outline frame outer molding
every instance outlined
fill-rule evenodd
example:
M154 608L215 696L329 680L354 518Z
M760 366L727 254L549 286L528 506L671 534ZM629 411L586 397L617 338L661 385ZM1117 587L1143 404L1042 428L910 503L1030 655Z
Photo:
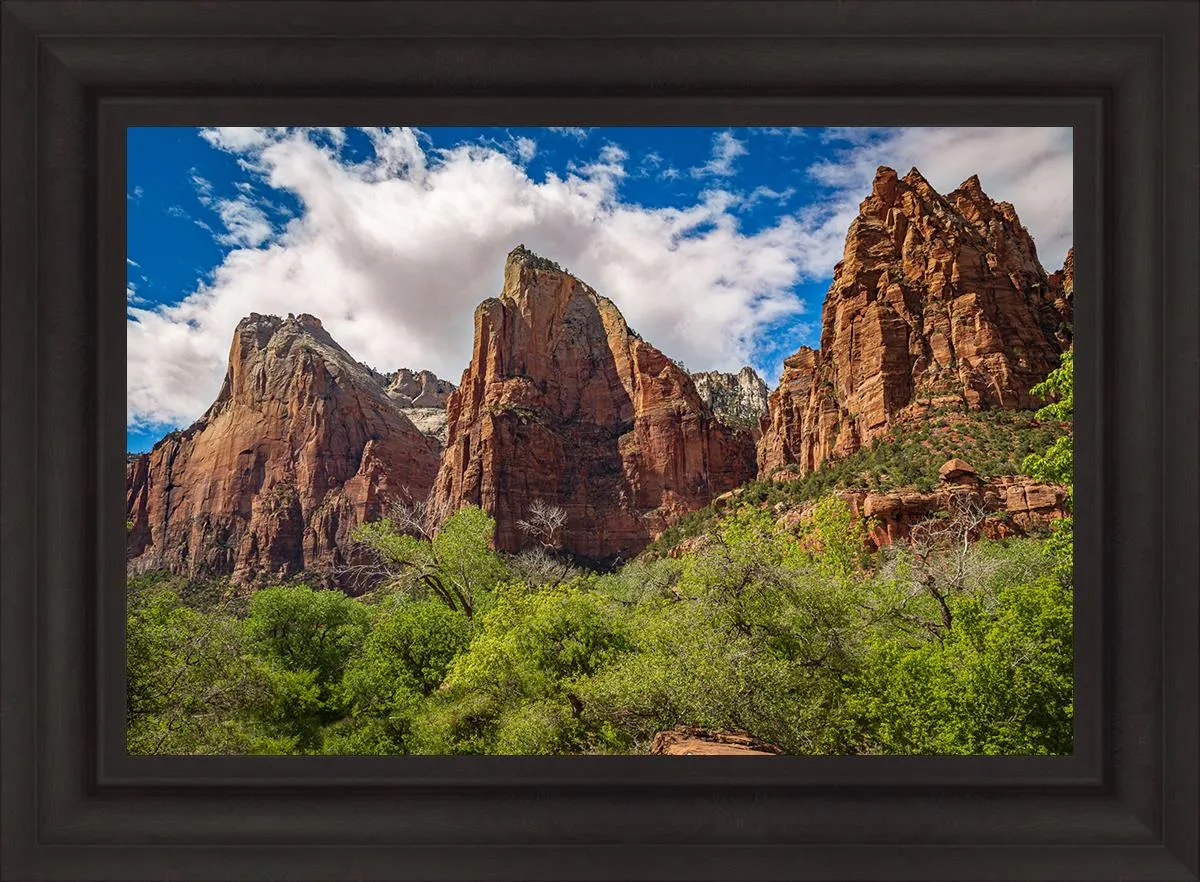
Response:
M1163 704L1165 717L1163 804L1168 807L1162 820L1163 844L1196 875L1200 875L1200 799L1200 751L1197 747L1200 719L1196 673L1200 668L1200 476L1200 401L1195 382L1200 372L1200 315L1195 296L1200 286L1200 213L1197 209L1197 195L1200 191L1200 139L1196 133L1200 116L1200 66L1197 62L1199 24L1193 10L1190 25L1165 31L1163 70L1166 113L1163 121L1165 174L1163 216L1167 226L1162 241L1164 335L1163 339L1165 424L1163 451L1165 497L1183 496L1164 516L1162 546L1166 550L1165 571Z
M1198 734L1200 587L1200 323L1197 319L1197 6L1176 2L777 3L645 2L173 3L4 0L0 5L0 218L2 519L0 879L410 878L645 879L1195 879L1200 875ZM124 192L124 174L105 173L124 152L107 121L208 116L246 124L280 112L291 122L329 121L330 107L359 120L388 107L432 119L451 111L500 122L516 108L537 122L633 121L654 101L668 121L785 114L802 106L885 108L888 99L936 116L939 100L979 94L979 116L1009 103L1096 105L1100 163L1076 162L1076 192L1093 185L1103 223L1077 212L1078 275L1098 304L1081 312L1080 435L1100 455L1079 467L1079 531L1097 596L1077 600L1077 651L1107 659L1101 671L1077 672L1077 695L1106 709L1080 710L1080 755L1047 763L1023 758L824 758L766 773L735 766L596 765L595 759L454 761L407 781L377 762L348 777L325 758L232 762L207 781L204 761L118 763L107 711L120 704L120 630L112 628L111 542L120 535L114 496L123 444L109 431L124 409L122 316L108 301L124 246L124 227L103 222Z
M0 643L4 659L0 671L0 810L0 873L6 878L29 872L29 852L37 837L36 816L30 810L36 785L28 760L36 755L34 643L34 592L27 587L37 584L36 555L30 554L36 534L32 506L27 503L14 512L14 500L33 501L37 495L37 448L28 422L37 417L37 371L27 372L28 366L37 364L36 269L30 256L35 253L37 238L30 221L36 217L36 44L31 33L4 10L0 19L0 162L4 163L0 184L0 355L0 414L0 449L3 455L0 483L3 613L0 617ZM27 381L18 384L9 379L23 374ZM24 415L21 421L10 418L15 412ZM25 549L25 554L12 554L14 548ZM15 460L24 466L19 469L10 467Z

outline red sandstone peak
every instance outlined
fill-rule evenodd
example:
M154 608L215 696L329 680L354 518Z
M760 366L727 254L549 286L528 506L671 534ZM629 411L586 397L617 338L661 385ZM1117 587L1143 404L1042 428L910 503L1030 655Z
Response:
M936 193L916 168L902 178L882 166L847 235L845 249L824 303L819 352L804 348L786 360L779 387L772 393L758 453L761 473L794 462L806 473L831 456L851 453L884 432L917 401L955 403L966 408L1030 408L1038 404L1028 393L1057 363L1060 352L1070 344L1071 303L1061 292L1061 278L1048 277L1038 260L1034 243L1010 204L992 202L974 175L946 197Z
M888 205L893 204L899 179L895 170L885 166L880 166L876 172L872 187L872 195Z
M230 352L226 377L216 400L202 420L211 419L232 401L249 406L260 406L267 396L279 396L304 378L300 373L279 373L273 386L263 383L266 374L276 371L280 361L312 359L314 364L318 360L337 376L348 371L362 372L362 368L325 330L320 320L310 314L288 315L285 320L277 316L252 313L236 325Z
M133 523L127 546L133 570L169 569L192 577L227 576L244 583L287 578L306 571L326 572L345 561L351 551L350 531L360 522L379 516L391 497L425 497L438 467L438 443L422 435L388 397L378 378L347 354L312 315L280 317L251 314L235 328L225 380L214 404L191 428L167 435L151 452L132 459L127 470L127 516Z
M986 200L990 201L984 192L979 178L977 174L973 174L956 188L952 193L958 193L975 198L981 201Z
M743 483L754 475L754 446L750 433L726 428L701 399L690 376L665 355L630 331L615 304L552 262L520 247L508 256L500 296L484 300L476 310L473 354L457 391L449 399L446 451L430 498L438 508L451 509L477 503L497 519L496 547L514 551L528 541L518 526L536 498L563 508L568 516L562 535L564 551L593 560L632 556L683 514L703 506L714 496Z

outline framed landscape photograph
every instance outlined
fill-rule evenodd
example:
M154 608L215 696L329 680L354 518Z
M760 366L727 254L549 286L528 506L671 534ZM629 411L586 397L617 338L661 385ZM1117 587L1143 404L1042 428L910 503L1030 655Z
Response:
M3 3L2 199L3 391L2 879L1195 879L1200 871L1199 517L1197 7L1184 3L478 3Z
M1063 127L585 127L451 129L400 127L129 128L127 138L128 459L127 746L132 754L1071 754L1073 750L1072 530L1073 376L1072 129Z

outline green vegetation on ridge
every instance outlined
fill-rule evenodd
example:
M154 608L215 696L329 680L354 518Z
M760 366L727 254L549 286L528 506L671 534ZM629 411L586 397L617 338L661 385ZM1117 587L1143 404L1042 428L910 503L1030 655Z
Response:
M909 489L928 492L938 485L938 470L951 456L965 459L984 477L1022 473L1024 459L1057 443L1069 443L1069 421L1050 409L1033 412L995 409L973 412L944 407L930 411L923 420L900 423L854 454L827 461L806 476L787 469L774 476L749 481L736 496L736 504L761 504L793 508L839 489L860 488L875 492ZM685 539L699 535L714 525L729 502L723 500L687 515L653 541L646 551L651 554L664 553Z

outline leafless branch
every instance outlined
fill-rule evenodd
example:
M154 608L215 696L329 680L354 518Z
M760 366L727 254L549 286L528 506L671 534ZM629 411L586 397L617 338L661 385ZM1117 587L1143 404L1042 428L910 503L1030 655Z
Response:
M547 551L557 550L561 543L561 531L567 520L566 511L560 507L549 504L540 498L535 498L531 503L528 517L518 521L517 526L525 533L535 540Z
M923 593L932 598L938 606L940 624L922 623L938 637L953 626L953 616L949 600L952 594L966 590L986 577L986 563L974 550L972 544L980 535L987 511L982 498L970 490L952 493L948 501L948 516L928 519L913 527L908 544L912 559L912 586L905 601L896 612L897 616L911 622L915 621L911 615L904 613L902 607L910 600Z

